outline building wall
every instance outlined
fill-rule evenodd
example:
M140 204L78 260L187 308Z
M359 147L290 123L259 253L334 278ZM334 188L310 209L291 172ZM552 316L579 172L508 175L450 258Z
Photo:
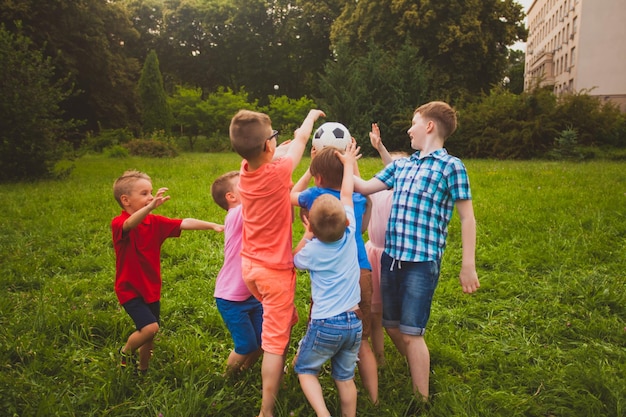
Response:
M626 22L626 0L535 0L527 12L529 35L527 44L525 70L525 91L537 85L553 87L556 94L584 91L605 100L610 100L621 106L622 110L626 112Z

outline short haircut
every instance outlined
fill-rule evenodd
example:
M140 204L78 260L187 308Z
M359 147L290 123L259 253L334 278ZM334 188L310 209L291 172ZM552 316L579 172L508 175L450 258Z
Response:
M211 187L211 194L214 201L223 209L228 210L229 206L226 197L226 193L234 191L234 186L232 180L239 176L239 171L230 171L218 177L213 183Z
M344 234L346 229L347 219L345 209L340 200L333 195L329 194L323 194L316 198L311 207L308 218L310 226L316 238L323 242L328 243L338 241Z
M419 113L423 118L433 120L437 126L438 132L444 140L454 133L457 127L457 118L456 111L447 103L440 101L433 101L418 107L413 114Z
M271 126L271 118L266 114L248 110L240 110L231 120L229 131L231 144L236 152L244 159L253 159L260 155L263 151L268 131Z
M344 168L342 163L335 153L339 149L332 147L325 147L317 152L316 156L312 159L310 166L310 172L312 176L320 176L322 180L322 186L326 188L340 189L342 184Z
M151 182L151 178L145 173L135 170L127 170L114 182L113 186L113 190L114 196L120 207L124 208L124 207L121 201L121 196L130 194L136 181L142 179L147 180Z

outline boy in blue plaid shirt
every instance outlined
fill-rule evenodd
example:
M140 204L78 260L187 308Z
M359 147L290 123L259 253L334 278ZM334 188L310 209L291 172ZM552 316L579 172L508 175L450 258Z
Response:
M411 126L407 132L411 140L411 147L417 151L409 157L394 160L368 181L355 177L355 191L367 195L386 189L393 189L393 201L385 239L385 248L381 262L381 288L383 304L383 324L389 333L401 337L405 344L414 392L427 402L429 393L430 355L424 336L431 309L432 299L439 278L441 261L446 243L448 225L456 205L461 223L462 245L462 264L459 277L464 293L474 293L480 287L475 265L476 226L471 198L470 185L465 167L459 159L448 154L443 146L445 141L457 128L456 113L447 103L435 101L421 106L415 110ZM371 139L380 153L386 151L378 133L377 125L372 125Z

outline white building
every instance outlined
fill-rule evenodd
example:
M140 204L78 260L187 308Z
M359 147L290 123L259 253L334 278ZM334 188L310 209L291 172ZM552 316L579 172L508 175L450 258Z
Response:
M626 0L534 0L527 12L527 18L529 33L526 50L524 85L526 91L539 84L541 86L553 86L556 95L570 92L586 92L591 95L600 97L604 101L610 100L621 106L622 111L626 111Z

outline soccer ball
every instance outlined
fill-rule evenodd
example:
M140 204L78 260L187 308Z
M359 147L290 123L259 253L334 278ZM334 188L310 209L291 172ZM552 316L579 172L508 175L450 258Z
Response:
M343 124L335 122L328 122L321 125L314 133L312 141L312 146L318 151L327 146L331 146L343 151L351 141L351 136L349 131Z

